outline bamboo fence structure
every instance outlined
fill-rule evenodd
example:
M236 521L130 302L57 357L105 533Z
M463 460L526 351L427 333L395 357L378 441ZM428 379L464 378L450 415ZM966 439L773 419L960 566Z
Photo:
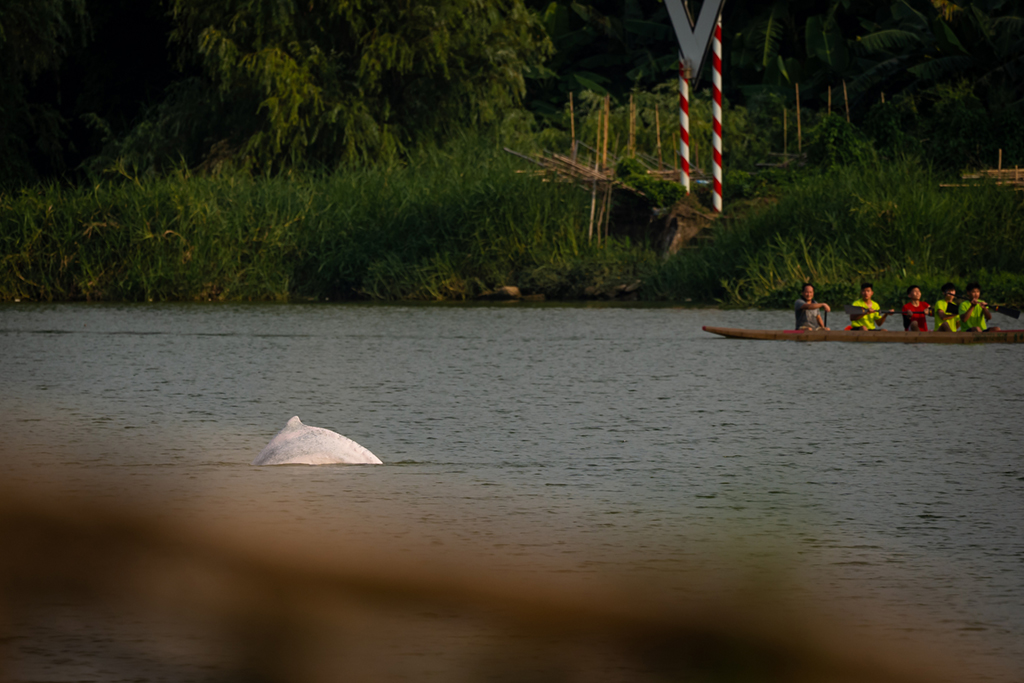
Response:
M627 191L645 197L643 192L623 182L616 177L615 171L619 158L608 150L608 132L606 124L602 123L599 133L599 149L577 141L572 156L548 151L531 156L506 147L504 151L541 167L532 171L520 170L519 173L530 173L542 178L546 182L571 182L591 191L591 215L588 235L591 239L596 234L599 241L608 235L612 194L615 190ZM679 172L677 168L665 168L658 158L638 152L635 158L645 166L646 173L654 178L669 182L679 182ZM691 165L691 179L708 180L709 176L695 165Z
M1002 167L1002 148L998 152L997 169L982 169L978 171L961 175L962 180L977 181L990 181L997 185L1011 185L1015 191L1024 191L1024 173L1020 169L1019 165L1015 165L1012 169ZM939 187L972 187L979 186L978 182L971 183L942 183Z

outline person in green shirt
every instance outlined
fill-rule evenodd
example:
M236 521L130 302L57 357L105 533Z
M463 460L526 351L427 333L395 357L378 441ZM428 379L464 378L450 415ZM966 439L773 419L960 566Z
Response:
M955 332L959 331L960 323L959 310L954 301L957 292L956 287L953 283L948 282L942 286L942 291L944 295L944 300L937 302L933 310L936 320L936 331L945 332Z
M873 291L873 287L872 283L866 282L861 284L861 298L853 302L853 306L868 309L868 312L850 316L852 330L856 331L875 330L885 323L888 313L878 313L879 303L872 301Z
M969 283L964 290L968 300L962 301L959 306L959 318L965 331L980 332L1001 330L998 326L989 328L986 321L991 320L991 313L986 302L980 300L981 289L978 283Z

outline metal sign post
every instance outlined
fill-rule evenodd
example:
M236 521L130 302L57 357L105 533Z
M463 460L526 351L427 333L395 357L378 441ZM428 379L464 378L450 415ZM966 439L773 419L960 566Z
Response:
M690 174L689 125L689 90L688 83L691 77L690 71L686 68L684 59L680 55L679 66L680 118L680 140L681 174L680 181L688 195L691 189Z
M715 211L721 214L723 210L722 189L723 170L722 165L722 107L721 42L721 24L720 20L716 22L715 35L713 42L713 180L714 186L713 203Z
M721 103L721 32L720 16L725 0L705 0L696 23L692 20L688 6L684 6L683 0L664 0L677 38L680 52L680 139L681 183L689 194L690 188L689 145L689 81L699 79L701 69L709 48L714 44L714 73L713 88L714 134L713 138L714 158L714 204L716 211L722 212Z

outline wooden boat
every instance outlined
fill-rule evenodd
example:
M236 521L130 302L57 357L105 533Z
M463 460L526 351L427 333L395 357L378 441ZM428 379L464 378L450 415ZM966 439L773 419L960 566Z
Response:
M944 332L864 331L831 330L827 331L780 330L762 330L712 327L705 326L701 329L707 332L735 339L776 340L810 342L918 343L951 344L1000 343L1024 343L1024 330L1003 330L996 332L960 332L952 333Z

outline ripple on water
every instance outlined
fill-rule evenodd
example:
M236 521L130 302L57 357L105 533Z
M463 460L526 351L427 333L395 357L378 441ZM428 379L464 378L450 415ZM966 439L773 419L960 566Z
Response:
M1024 485L1020 423L1024 348L770 343L722 340L701 332L700 326L775 327L788 323L784 313L656 308L315 306L32 306L0 306L0 431L30 457L5 456L11 477L76 481L80 491L102 477L104 496L150 497L191 518L233 515L280 527L314 525L321 533L370 534L402 546L463 545L508 566L634 574L669 585L689 576L682 566L756 571L767 561L788 563L812 593L850 605L869 601L889 614L886 629L954 635L973 656L1011 664L1024 660L1024 535L1020 531ZM251 468L247 464L292 415L351 437L386 461L380 468Z

